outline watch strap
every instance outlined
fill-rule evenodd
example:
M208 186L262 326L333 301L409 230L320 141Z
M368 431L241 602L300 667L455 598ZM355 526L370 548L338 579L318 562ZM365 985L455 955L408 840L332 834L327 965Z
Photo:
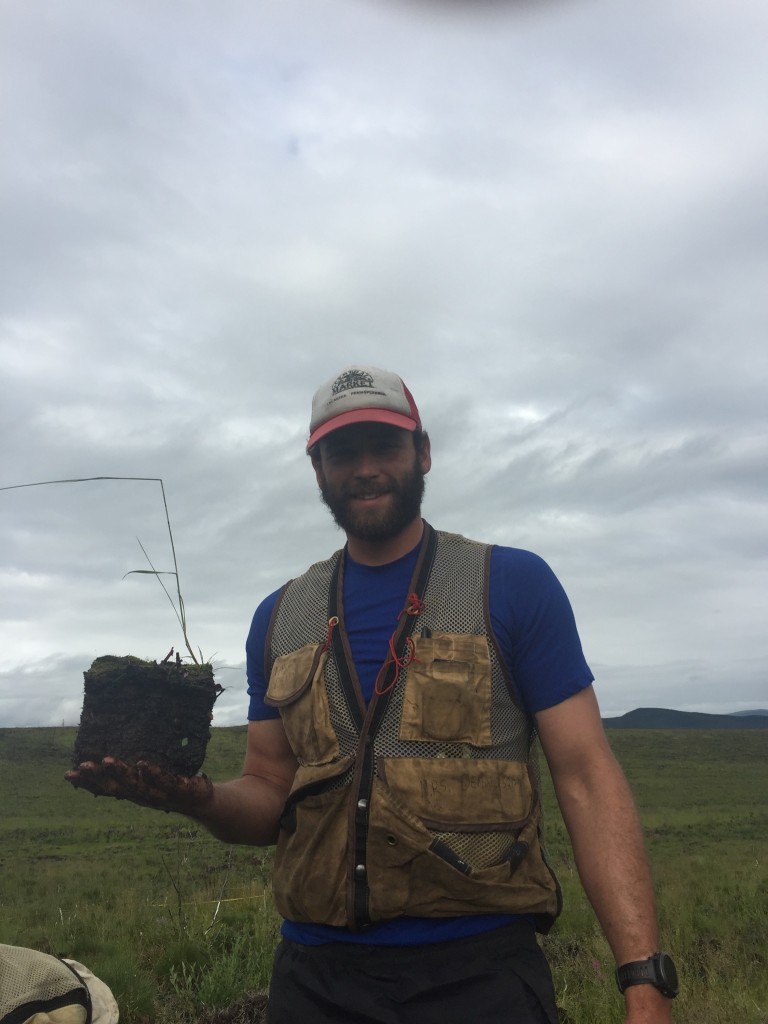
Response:
M619 967L616 971L617 984L621 993L628 987L638 984L655 984L657 980L657 974L654 961L650 958L646 960L630 962Z
M663 995L669 998L673 998L677 995L678 987L676 970L670 957L666 954L658 952L645 960L629 962L618 967L616 971L616 979L619 990L623 993L628 987L639 984L650 984L657 988Z

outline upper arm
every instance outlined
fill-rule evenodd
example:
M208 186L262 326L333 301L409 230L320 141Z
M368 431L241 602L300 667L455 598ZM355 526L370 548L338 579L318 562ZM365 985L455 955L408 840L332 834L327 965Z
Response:
M490 610L491 626L519 702L532 714L562 702L592 682L593 676L585 659L570 602L556 575L544 560L532 552L514 548L494 547L491 553L490 580Z
M591 685L560 703L540 711L535 715L536 727L549 768L556 786L570 779L585 779L594 773L601 773L617 766L604 731L597 701Z
M256 778L272 785L285 799L289 793L297 767L297 761L288 741L281 718L249 722L248 727L246 752L242 775Z
M253 720L277 719L280 713L277 709L266 704L264 700L267 688L267 671L265 659L270 622L282 590L276 590L259 604L254 614L246 642L246 666L249 700L248 719Z

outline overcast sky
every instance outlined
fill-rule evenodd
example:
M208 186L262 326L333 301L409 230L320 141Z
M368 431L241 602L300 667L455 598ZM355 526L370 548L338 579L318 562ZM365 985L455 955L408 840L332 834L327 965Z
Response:
M6 0L0 8L0 341L2 486L97 475L163 478L192 642L213 659L223 686L214 725L245 721L244 641L255 605L269 592L342 543L319 500L304 448L313 389L351 362L384 366L402 374L415 396L434 446L424 514L436 527L536 551L555 569L571 599L604 715L650 706L726 712L767 706L768 385L768 7L763 0L530 0L261 0L124 2L115 0ZM82 673L98 655L131 653L157 659L183 642L172 609L152 576L124 574L146 566L137 536L159 570L173 567L159 483L117 480L4 490L0 500L0 726L76 724L82 700Z

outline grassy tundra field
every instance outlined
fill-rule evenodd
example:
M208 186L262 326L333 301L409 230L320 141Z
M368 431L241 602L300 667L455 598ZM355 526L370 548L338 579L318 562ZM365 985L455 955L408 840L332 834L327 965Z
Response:
M215 1014L243 996L266 987L278 926L269 894L271 851L224 846L185 819L77 792L62 781L73 748L74 728L0 730L2 813L0 820L0 941L70 956L86 964L110 985L120 1005L121 1024L168 1024L243 1020L232 1012ZM675 1024L768 1024L768 729L751 731L611 731L609 738L635 792L647 838L659 899L663 946L675 954L683 988L676 1004ZM565 911L553 933L543 940L553 966L561 1017L570 1024L610 1024L622 1021L622 1002L612 978L613 961L580 889L562 822L547 783L545 794L548 846L564 889ZM244 728L214 729L205 768L214 779L239 774L244 744Z

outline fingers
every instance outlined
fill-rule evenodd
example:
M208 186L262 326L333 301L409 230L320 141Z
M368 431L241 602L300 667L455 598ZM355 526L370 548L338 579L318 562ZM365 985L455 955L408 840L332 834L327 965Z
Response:
M116 799L126 799L143 806L169 811L176 811L191 814L200 809L209 800L213 790L212 782L204 775L190 777L178 776L154 764L143 762L133 765L111 757L105 757L99 762L87 761L65 774L65 779L76 788L81 788L98 796L110 796Z
M89 761L81 763L78 768L67 772L64 777L76 788L82 788L96 795L105 795L117 798L130 798L135 790L138 777L138 773L136 768L114 758L106 757L99 762Z

